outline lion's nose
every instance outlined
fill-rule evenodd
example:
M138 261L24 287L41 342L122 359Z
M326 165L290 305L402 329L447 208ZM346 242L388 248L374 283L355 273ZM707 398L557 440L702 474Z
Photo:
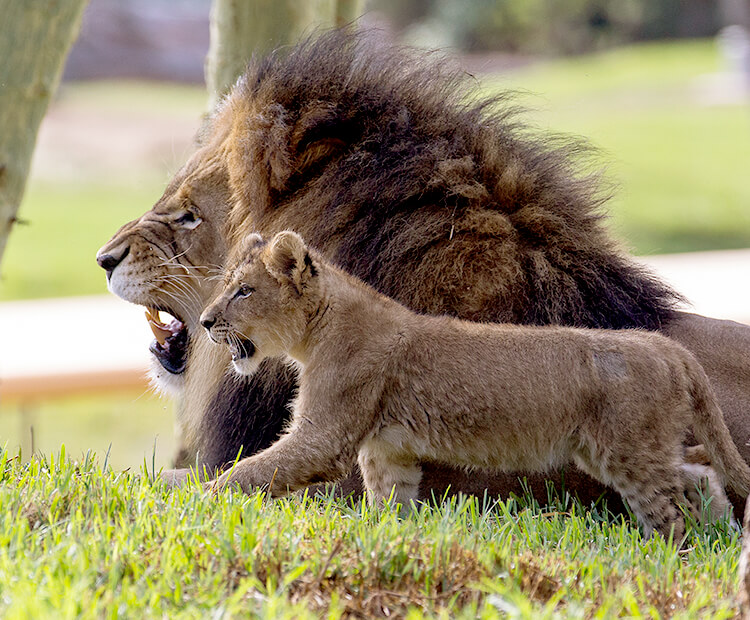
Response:
M210 330L212 326L216 324L216 319L207 317L200 320L201 324L206 330Z
M115 268L121 263L128 254L130 250L128 245L124 250L117 253L101 253L97 255L97 262L99 266L106 270L109 276Z

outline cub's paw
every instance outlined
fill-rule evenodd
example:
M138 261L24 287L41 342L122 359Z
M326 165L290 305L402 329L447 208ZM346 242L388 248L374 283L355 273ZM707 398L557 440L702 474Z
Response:
M178 488L187 485L194 474L193 470L189 468L182 469L176 469L164 470L159 473L159 476L164 483L170 488Z
M235 466L221 475L216 479L205 483L203 487L205 491L215 494L231 489L238 490L246 494L250 494L254 489L253 485L248 481L244 471L244 468L241 463Z

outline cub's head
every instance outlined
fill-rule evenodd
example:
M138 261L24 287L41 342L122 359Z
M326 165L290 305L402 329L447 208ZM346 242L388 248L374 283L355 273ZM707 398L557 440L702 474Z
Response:
M318 276L319 268L301 237L292 231L284 231L276 234L268 244L257 234L251 234L238 244L230 258L223 289L216 299L207 307L201 316L201 323L215 342L227 345L231 351L234 367L241 374L251 375L265 357L294 353L305 339L309 322L321 304L321 290Z

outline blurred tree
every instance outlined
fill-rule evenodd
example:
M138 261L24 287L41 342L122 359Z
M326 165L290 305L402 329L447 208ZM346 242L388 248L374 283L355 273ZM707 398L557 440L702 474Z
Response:
M67 53L78 32L82 13L88 0L0 0L0 13L3 17L0 27L0 106L0 261L23 195L39 126L59 82Z
M403 30L415 22L421 22L428 18L434 8L435 0L368 0L368 7L380 12L387 16L389 22L395 29L399 31Z
M247 62L253 54L264 54L285 45L293 44L303 36L312 32L317 28L327 28L344 25L355 20L361 12L362 0L214 0L211 15L211 41L206 63L206 81L209 93L209 105L211 109L231 86L244 69Z

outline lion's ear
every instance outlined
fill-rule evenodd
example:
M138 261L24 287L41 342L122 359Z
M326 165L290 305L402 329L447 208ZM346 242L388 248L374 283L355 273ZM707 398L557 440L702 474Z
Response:
M318 140L308 145L301 154L298 160L298 170L303 171L316 163L331 159L343 150L346 144L342 139L330 137Z
M334 157L344 150L346 146L347 123L341 116L338 106L332 102L313 101L303 107L291 133L290 138L293 156L295 161L295 172L302 172L311 166Z
M282 231L274 236L267 251L263 254L263 261L269 273L280 282L291 284L299 295L303 289L310 278L316 275L316 271L309 254L309 250L301 237L293 231Z
M335 157L346 148L348 124L341 117L338 107L334 103L314 101L305 105L296 116L278 103L270 105L254 118L253 123L261 144L262 163L268 171L268 182L271 189L282 192L287 188L291 177L304 172L312 166Z

